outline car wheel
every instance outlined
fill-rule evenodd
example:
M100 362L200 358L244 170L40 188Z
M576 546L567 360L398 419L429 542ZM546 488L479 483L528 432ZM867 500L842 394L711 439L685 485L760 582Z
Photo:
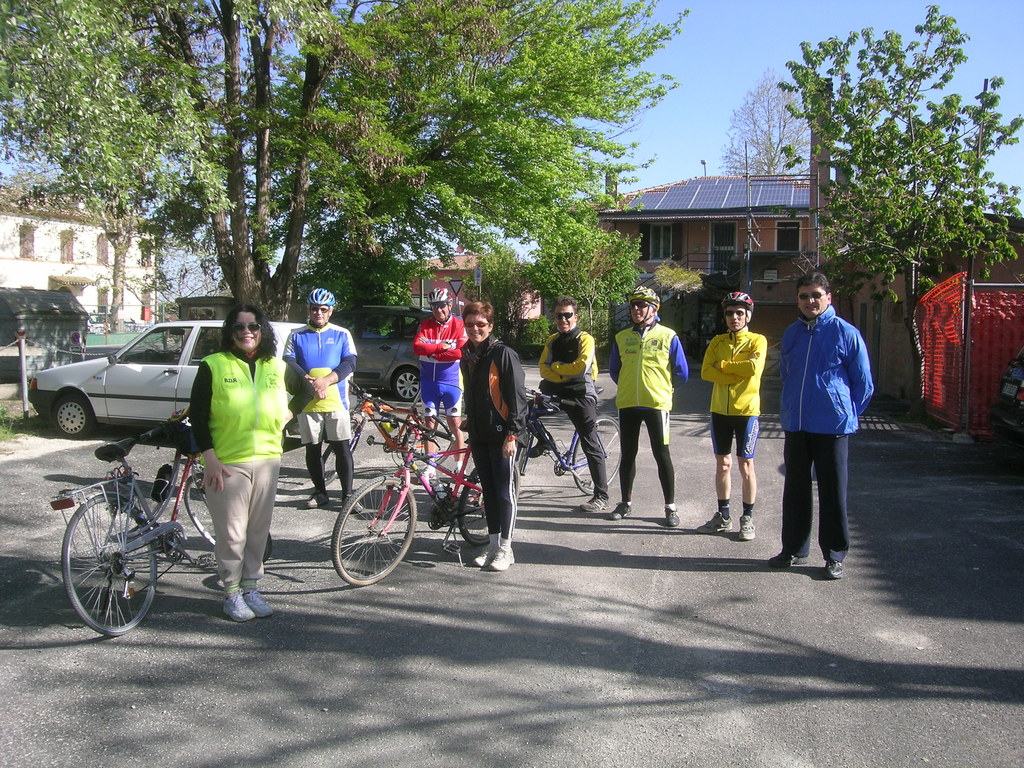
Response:
M400 369L393 375L391 388L399 399L403 401L411 401L415 399L419 392L420 387L419 380L419 373L416 369L409 367L405 367Z
M53 424L65 436L73 438L85 438L89 436L96 430L97 422L92 407L84 396L78 393L70 393L57 398L52 411Z

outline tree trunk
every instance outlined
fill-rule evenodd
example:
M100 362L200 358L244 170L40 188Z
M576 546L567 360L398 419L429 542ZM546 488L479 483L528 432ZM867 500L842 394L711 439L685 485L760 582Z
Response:
M910 344L912 364L912 374L911 383L907 393L909 404L909 416L914 419L924 418L925 413L922 388L923 384L923 377L924 353L921 343L919 330L916 319L916 310L918 302L918 271L916 265L912 265L905 270L905 303L904 324L907 330Z

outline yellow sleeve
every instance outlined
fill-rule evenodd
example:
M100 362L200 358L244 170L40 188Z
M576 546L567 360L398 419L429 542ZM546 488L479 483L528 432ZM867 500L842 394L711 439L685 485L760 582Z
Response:
M721 371L714 365L718 358L720 345L718 336L712 339L705 352L701 370L701 379L717 384L733 384L740 380L737 376Z
M744 350L748 356L745 360L729 361L723 362L722 366L723 372L746 379L759 378L764 370L767 347L767 340L765 336L758 334L754 334L748 349Z
M550 346L553 340L556 338L557 334L553 334L546 339L539 361L539 368L540 374L543 379L555 382L560 382L561 378L553 372L549 362L551 355Z
M595 343L593 337L587 333L581 333L580 338L580 355L575 361L568 363L554 362L550 364L550 369L560 377L556 381L581 377L592 363L594 372L596 378Z

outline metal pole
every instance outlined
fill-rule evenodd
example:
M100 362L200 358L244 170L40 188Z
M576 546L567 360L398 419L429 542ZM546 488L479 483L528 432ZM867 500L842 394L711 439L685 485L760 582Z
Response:
M24 421L29 419L29 405L27 395L28 389L27 366L26 341L25 337L26 333L24 328L19 327L17 330L20 367L22 408Z

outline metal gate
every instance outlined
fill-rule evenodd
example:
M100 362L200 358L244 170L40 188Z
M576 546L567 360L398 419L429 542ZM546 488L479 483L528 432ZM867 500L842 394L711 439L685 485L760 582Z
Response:
M1005 366L1024 342L1024 285L967 283L966 272L951 277L927 293L919 302L918 321L924 355L922 389L926 413L957 431L965 430L975 438L990 439L989 411L996 398L999 379ZM964 307L969 303L971 310L965 322Z

